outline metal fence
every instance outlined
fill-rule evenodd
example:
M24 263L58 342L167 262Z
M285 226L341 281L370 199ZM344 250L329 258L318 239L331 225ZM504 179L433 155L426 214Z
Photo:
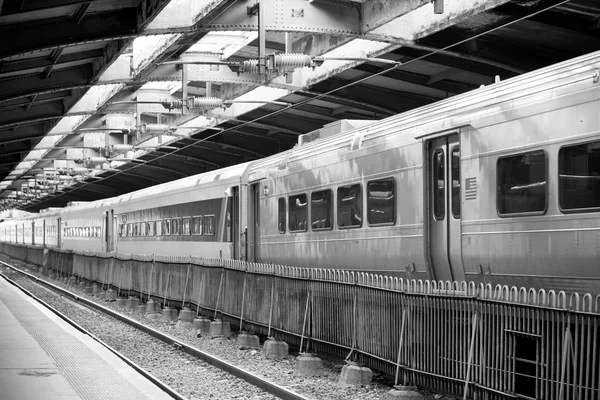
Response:
M228 260L179 257L118 256L103 254L50 251L48 265L62 273L68 272L89 280L118 288L125 295L134 292L145 300L150 297L180 307L186 305L200 309L206 315L221 318L245 329L282 338L301 350L346 357L394 377L397 382L480 399L509 399L594 400L600 398L600 345L599 341L600 297L512 287L446 282L412 281L360 273L256 264ZM2 253L25 263L40 265L39 248L2 245Z

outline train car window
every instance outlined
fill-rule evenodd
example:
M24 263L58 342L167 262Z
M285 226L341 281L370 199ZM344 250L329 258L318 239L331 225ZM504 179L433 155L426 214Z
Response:
M186 217L182 219L182 234L185 235L190 235L190 225L191 219L190 217Z
M332 229L332 190L325 190L311 193L311 226L312 230L327 230Z
M542 150L540 150L507 157L499 158L497 162L497 199L498 214L503 215L529 213L545 213L547 202L546 177L546 153Z
M368 225L385 225L394 224L396 216L395 195L395 183L393 178L388 178L384 179L371 181L367 182L367 193Z
M145 222L140 222L140 236L144 237L147 236L147 223Z
M215 235L215 216L213 215L207 215L203 217L203 234L206 235Z
M337 190L337 224L339 229L358 228L362 226L362 191L360 183L354 185L339 187Z
M194 216L192 219L192 235L202 235L202 216Z
M296 232L307 231L308 212L307 205L307 194L301 194L299 195L289 197L289 220L288 218L289 228L290 232Z
M286 207L285 198L282 197L278 199L278 229L279 233L285 233L286 231L286 216L287 212Z
M164 236L168 236L171 235L171 220L169 219L165 220L163 220L163 234Z
M127 223L127 232L126 236L129 237L133 236L132 235L133 230L132 225L132 223Z
M597 211L600 206L600 141L587 143L571 146L561 148L559 152L559 204L562 211L569 212L582 212Z
M119 227L119 237L123 237L126 236L126 229L125 224L120 224Z
M433 186L434 184L433 193L433 212L435 220L443 220L445 217L445 160L444 150L438 149L433 154Z
M133 224L133 236L136 237L140 236L139 222L137 222Z
M178 218L173 218L172 221L172 235L180 235L181 233L180 227L181 225L181 220Z
M147 235L150 236L155 236L155 225L156 227L155 221L148 221L147 226L148 224Z
M163 235L163 231L162 229L163 225L161 220L157 220L155 223L156 236L161 236Z
M454 218L459 219L461 211L460 184L460 152L459 148L454 148L451 153L451 176L452 186L451 190L452 196L452 213Z

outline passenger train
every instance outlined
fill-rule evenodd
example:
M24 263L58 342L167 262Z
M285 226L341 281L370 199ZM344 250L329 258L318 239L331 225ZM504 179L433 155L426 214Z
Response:
M201 174L119 196L0 223L1 242L96 252L204 256L316 268L342 269L418 279L469 281L596 293L600 291L600 51L463 94L377 122L344 120L301 137L294 149L259 160Z

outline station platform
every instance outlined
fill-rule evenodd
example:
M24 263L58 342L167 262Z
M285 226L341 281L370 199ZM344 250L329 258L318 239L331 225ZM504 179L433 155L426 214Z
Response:
M35 400L122 399L135 400L140 399L171 400L173 398L92 338L82 333L48 310L2 278L0 278L0 400Z

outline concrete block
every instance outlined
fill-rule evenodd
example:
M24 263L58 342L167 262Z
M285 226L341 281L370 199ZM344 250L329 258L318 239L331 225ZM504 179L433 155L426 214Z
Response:
M141 315L144 315L146 312L146 304L139 304L137 307L136 312Z
M294 370L294 375L297 376L307 377L312 376L320 376L323 372L323 366L322 361L316 354L306 353L300 353L296 360Z
M211 322L208 318L201 316L199 317L194 319L193 322L193 329L195 330L196 334L198 337L203 336L207 336L210 334L211 328Z
M126 307L127 309L132 311L137 310L138 305L139 305L139 299L133 296L129 296L128 300L127 301L127 305Z
M105 295L105 300L108 301L112 301L116 300L117 296L117 292L114 290L109 288L106 292Z
M230 326L229 322L224 322L218 319L215 320L210 323L210 336L213 337L230 337L231 332L230 331Z
M77 283L77 278L73 276L72 276L70 277L69 277L68 281L68 285L71 286L75 286Z
M267 359L280 359L288 356L289 351L289 347L287 343L281 340L274 338L269 338L264 344L263 349L263 353Z
M340 376L338 380L338 386L343 387L354 385L366 385L370 384L372 379L373 375L372 371L366 367L362 367L355 363L349 363L343 367Z
M399 400L397 399L406 400L412 400L423 399L422 395L416 391L416 387L408 386L395 386L392 390L388 391L384 396L382 400Z
M193 321L194 317L194 313L190 309L186 307L187 308L182 309L179 313L178 319L183 321L191 323Z
M173 308L167 306L162 309L162 317L161 319L166 322L170 322L178 320L177 319L177 310Z
M161 312L163 310L160 310L160 306L158 303L151 299L149 299L146 303L146 311L145 309L146 314L157 314Z
M128 300L128 299L120 297L118 298L116 298L116 306L122 308L126 308Z
M98 294L102 292L102 286L99 284L95 283L92 287L92 293L97 295Z
M84 293L87 294L92 294L93 292L93 286L91 285L86 285L84 288Z
M237 343L240 348L259 348L260 346L260 342L258 336L250 333L245 332L241 332L238 336L237 339Z

